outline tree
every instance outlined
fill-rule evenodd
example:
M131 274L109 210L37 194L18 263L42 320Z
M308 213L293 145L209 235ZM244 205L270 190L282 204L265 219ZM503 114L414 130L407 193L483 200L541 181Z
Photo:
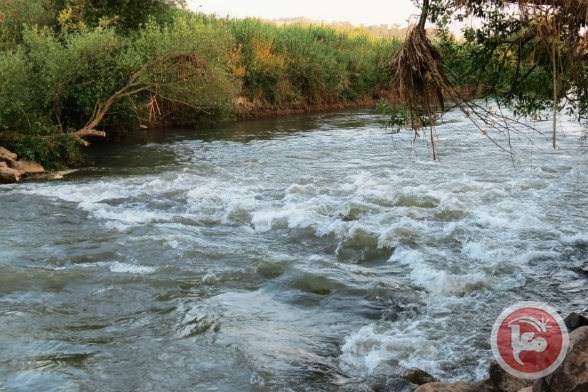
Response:
M0 50L12 49L22 42L23 24L42 26L54 25L58 12L51 0L4 0L0 2Z
M222 110L223 105L227 105L236 93L238 85L225 67L229 60L219 61L225 57L229 58L232 41L225 40L222 35L218 35L219 29L201 24L193 17L177 16L171 26L160 26L155 23L148 23L146 27L140 31L132 46L122 55L123 59L118 64L125 64L126 73L122 82L118 84L116 89L107 90L104 94L96 96L94 109L88 121L73 134L82 140L88 137L106 137L106 132L96 129L115 104L124 99L133 99L141 96L152 105L158 106L164 103L170 104L174 109L188 108L198 111L207 111Z
M53 0L53 8L59 11L62 24L66 21L71 24L76 25L82 23L91 27L96 27L101 21L108 21L123 30L127 31L134 30L148 22L150 17L156 17L163 14L170 9L181 5L185 5L185 0L143 0L139 1L135 0Z
M404 100L409 118L415 130L430 124L434 158L435 154L432 124L423 123L422 118L431 118L435 110L443 109L445 100L449 98L472 110L474 117L488 125L498 124L498 132L509 132L513 130L506 122L497 122L490 113L484 113L464 96L462 87L469 81L475 81L474 97L491 97L501 104L512 108L515 116L531 116L551 107L553 120L552 145L556 147L556 124L559 111L564 108L585 124L588 117L588 68L585 64L588 57L585 28L588 12L588 0L421 0L422 18L392 62L395 75L394 82ZM449 22L455 20L462 21L467 18L475 18L474 27L465 28L463 42L451 41L446 28ZM433 46L424 33L424 24L427 20L435 24L445 42L439 49ZM455 75L442 62L458 52L462 55L459 72Z

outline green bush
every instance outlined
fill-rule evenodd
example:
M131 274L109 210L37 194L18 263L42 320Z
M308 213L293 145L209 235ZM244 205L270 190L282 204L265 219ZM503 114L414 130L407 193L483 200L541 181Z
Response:
M20 134L10 133L0 134L0 145L4 146L18 155L19 159L30 160L40 163L48 170L61 169L79 163L82 159L80 147L80 141L70 135L57 131L53 132L45 130L44 135L34 134Z
M0 2L0 50L15 50L22 42L23 25L54 26L57 22L58 11L54 6L51 0L5 0Z
M239 82L230 72L231 53L235 45L230 31L219 24L212 24L194 14L184 12L175 15L171 24L160 25L152 21L139 31L131 50L126 54L140 64L148 64L142 69L141 79L144 84L154 86L148 90L152 95L163 99L169 107L185 107L202 114L213 113L226 113L229 109L231 100L238 92Z
M305 25L295 25L278 26L256 19L230 20L230 27L236 39L239 56L236 68L243 79L244 93L250 100L264 102L276 107L291 106L293 101L303 102L312 106L350 101L365 96L373 95L377 87L385 83L388 76L383 70L385 62L398 47L398 42L376 38L364 32L360 33L339 30L327 26Z
M31 81L31 77L33 72L27 59L22 50L18 50L13 52L8 51L0 52L0 133L7 131L28 130L32 129L33 125L41 120L36 110L39 104L37 95L38 89Z

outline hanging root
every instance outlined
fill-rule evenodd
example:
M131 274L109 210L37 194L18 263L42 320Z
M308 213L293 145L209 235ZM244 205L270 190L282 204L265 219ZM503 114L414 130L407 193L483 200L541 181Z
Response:
M441 56L431 43L427 36L424 28L427 16L429 1L425 0L419 22L416 27L412 29L407 38L392 60L390 66L394 75L392 82L392 88L398 93L399 97L407 112L409 124L417 137L420 128L429 127L432 150L434 159L438 158L435 140L434 123L435 113L445 110L444 96L449 95L450 90L444 71Z
M411 124L415 129L427 125L422 122L423 111L428 106L434 109L444 110L444 95L450 91L445 76L440 55L427 38L425 31L417 27L412 30L407 39L392 60L391 67L395 73L393 85L397 90L411 117Z

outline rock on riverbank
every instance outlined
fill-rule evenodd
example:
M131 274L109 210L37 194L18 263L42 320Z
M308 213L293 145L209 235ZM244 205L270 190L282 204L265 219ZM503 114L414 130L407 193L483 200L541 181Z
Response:
M0 147L0 183L15 183L21 181L21 179L34 178L38 178L42 176L46 173L42 165L32 161L18 160L18 155L2 147Z

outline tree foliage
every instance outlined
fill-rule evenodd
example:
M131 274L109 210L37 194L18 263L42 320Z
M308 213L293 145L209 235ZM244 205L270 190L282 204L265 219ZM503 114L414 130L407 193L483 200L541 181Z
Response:
M13 148L22 156L37 160L51 167L57 162L71 163L75 144L85 144L83 137L104 135L103 129L120 128L143 121L148 121L150 107L146 103L162 104L173 102L167 106L189 107L197 114L211 111L222 112L238 89L238 84L232 77L224 59L233 46L228 34L218 34L219 30L202 24L189 13L174 16L170 9L168 23L158 22L154 16L132 34L121 34L119 27L103 23L90 28L85 22L70 29L56 29L49 23L42 25L23 24L17 37L0 52L0 143ZM15 7L24 6L16 0Z
M473 114L472 118L507 136L512 131L516 131L517 117L545 117L549 109L553 120L552 145L556 147L557 116L563 108L581 122L585 122L588 115L587 71L586 26L588 11L588 0L421 0L422 17L435 24L440 39L434 47L424 35L424 26L420 25L411 34L400 53L406 52L403 58L396 57L393 62L395 81L413 81L404 89L399 86L405 97L404 102L408 114L406 118L417 128L426 124L417 122L424 112L427 118L432 118L435 111L443 107L443 100L451 99ZM472 102L472 98L490 98L499 105L511 108L515 118L505 121ZM469 22L463 32L463 39L458 40L449 33L448 26L452 21ZM433 108L427 107L432 95L442 95L438 106ZM407 71L403 66L411 58L415 59ZM435 154L434 139L430 139Z
M588 87L582 81L585 77L585 64L587 56L585 47L586 39L584 28L588 12L588 2L578 0L515 1L450 0L438 2L437 6L448 12L454 12L453 17L459 20L472 16L478 19L479 23L473 27L466 28L464 34L466 44L476 48L476 62L472 65L478 69L479 80L485 83L484 90L491 93L523 115L531 114L551 106L555 99L558 104L577 106L579 93ZM446 20L445 15L435 14L432 19L441 24Z

